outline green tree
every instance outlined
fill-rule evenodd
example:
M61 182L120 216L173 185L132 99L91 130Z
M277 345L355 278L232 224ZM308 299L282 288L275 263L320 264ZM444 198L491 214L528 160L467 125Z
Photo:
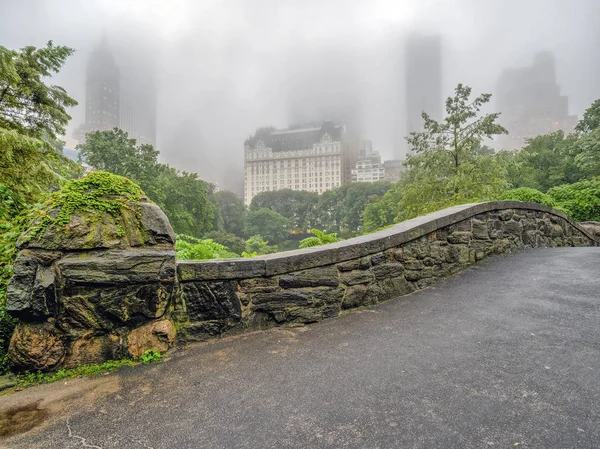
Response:
M299 248L305 248L323 245L340 241L341 239L337 237L336 233L327 234L322 231L313 228L310 232L314 235L306 238L300 241Z
M319 196L316 192L300 191L294 191L290 189L280 189L282 190L262 192L255 196L250 205L250 211L256 211L263 208L270 209L276 212L289 220L291 228L301 231L305 231L309 229L316 223L315 208L319 200Z
M551 207L555 207L556 205L555 201L548 195L543 193L538 190L532 188L522 187L515 189L509 190L503 193L500 199L505 200L514 200L528 202L533 202L550 206Z
M277 248L268 245L268 242L263 239L260 235L252 235L246 242L246 251L241 254L245 257L252 257L258 255L263 255L272 253L277 251Z
M215 229L219 229L227 233L233 234L239 237L243 237L245 224L246 212L246 207L242 200L234 193L226 190L215 192L212 196L211 200L215 205Z
M363 232L369 233L393 224L400 213L400 209L402 194L402 183L396 183L384 194L382 198L367 205L363 213Z
M259 235L265 239L270 243L276 244L281 242L286 239L289 234L290 227L289 220L271 209L262 208L257 210L252 210L248 212L246 224L246 234L252 236Z
M592 132L600 127L600 99L598 99L585 111L583 117L575 127L576 132L583 134Z
M363 214L367 206L381 199L391 186L391 182L383 181L373 183L355 183L343 186L339 188L324 192L320 197L315 212L319 226L329 232L334 232L339 233L346 237L362 233Z
M136 145L136 140L130 138L126 132L116 128L109 131L97 131L88 134L85 143L78 146L82 158L93 167L127 177L139 184L148 196L160 206L167 215L176 233L199 236L212 230L215 206L209 200L213 186L199 179L197 174L178 170L158 161L159 152L150 145Z
M144 183L149 187L155 179L159 164L158 159L159 152L150 145L142 145L136 146L136 139L129 138L128 133L118 128L108 131L95 131L87 134L85 143L77 145L80 161L84 161L98 170L106 171L130 178L140 184Z
M6 351L15 323L6 312L6 286L13 273L13 263L17 252L16 241L30 220L30 214L35 208L34 203L42 202L50 192L58 189L66 179L81 174L81 167L62 155L62 148L55 136L63 133L70 118L65 108L78 104L60 86L45 85L45 79L58 72L73 50L66 47L55 47L51 42L44 48L26 47L18 51L13 51L0 46L0 373L6 369Z
M78 104L62 87L53 85L46 85L43 80L59 72L69 56L73 54L74 50L64 46L54 46L50 40L44 48L39 48L28 46L16 51L0 46L0 128L16 131L20 134L41 139L48 137L55 138L57 134L64 134L66 126L71 118L67 113L65 108Z
M471 87L458 84L453 97L449 97L446 102L446 118L441 122L435 121L423 112L424 131L412 133L407 140L414 152L408 156L406 177L402 182L402 192L400 207L400 215L396 217L397 221L414 217L453 205L475 201L481 201L496 197L503 191L506 185L505 170L499 158L481 151L483 140L497 135L507 133L506 129L496 123L499 113L481 114L481 109L491 98L491 94L483 94L471 100Z
M212 231L204 235L204 239L210 239L217 243L221 244L225 246L232 252L238 254L242 254L246 249L246 241L242 238L230 233L222 231Z
M547 193L552 199L558 207L567 212L575 221L600 221L600 181L584 180L576 183L553 187Z
M563 131L557 131L552 133L535 137L527 140L527 145L518 152L512 154L511 166L507 167L509 175L508 180L513 187L529 187L544 191L554 186L578 181L584 175L576 163L576 156L578 152L576 137L572 135L565 135Z

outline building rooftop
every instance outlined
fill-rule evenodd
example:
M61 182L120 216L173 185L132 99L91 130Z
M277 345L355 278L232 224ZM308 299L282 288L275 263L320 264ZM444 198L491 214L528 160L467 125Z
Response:
M254 135L245 141L245 146L254 148L259 141L262 141L266 148L270 148L274 151L291 151L312 148L313 144L320 142L325 134L329 135L332 141L340 141L342 136L344 127L341 125L337 125L332 122L324 122L321 127L290 128L281 130L277 130L272 127L258 129Z

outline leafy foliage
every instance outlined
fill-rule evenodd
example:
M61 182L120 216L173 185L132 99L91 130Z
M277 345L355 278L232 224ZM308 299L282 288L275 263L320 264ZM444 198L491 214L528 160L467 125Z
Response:
M322 231L312 228L311 232L313 236L304 239L300 241L299 248L305 248L323 245L340 241L341 239L338 238L336 233L328 234Z
M44 80L59 71L73 50L67 47L58 47L49 42L45 48L26 47L18 51L13 51L0 46L0 342L0 373L6 369L6 350L16 322L6 312L6 286L13 273L13 264L17 251L15 242L30 222L32 215L39 212L37 203L44 201L49 193L58 190L66 180L82 174L82 167L62 155L62 144L55 136L63 133L70 118L65 108L78 104L60 86L45 85Z
M508 163L507 169L509 183L515 187L529 187L544 191L553 186L574 182L582 178L583 174L576 163L575 155L577 154L577 149L575 136L565 136L564 132L558 131L553 133L536 137L528 140L526 146L517 153L506 152L502 155Z
M300 191L296 191L289 189L280 189L282 190L262 192L253 198L249 208L251 212L261 209L269 209L276 212L282 216L289 220L290 229L304 231L315 225L317 221L316 214L316 207L319 200L319 196L316 192Z
M556 205L553 199L548 195L543 193L538 190L530 188L523 187L521 188L513 189L505 192L499 199L506 200L514 200L528 202L533 202L546 205L551 207L555 207Z
M127 178L102 171L95 171L82 178L68 181L60 191L52 193L41 209L37 210L35 224L29 232L28 238L34 238L42 233L49 226L63 227L69 224L73 213L78 212L87 212L102 211L118 217L122 209L128 207L127 202L136 202L140 200L144 192L138 186ZM53 210L59 210L58 214L54 217L49 213Z
M53 85L47 86L43 80L59 72L69 56L73 54L74 50L68 47L54 45L50 40L44 48L39 48L28 46L16 51L0 46L0 128L16 131L20 134L40 139L47 137L55 138L57 134L64 134L65 128L71 118L66 112L64 108L77 105L76 101L68 95L62 87Z
M575 127L576 132L583 134L592 132L600 128L600 99L598 99L585 111L583 117Z
M243 257L252 257L258 255L263 255L272 253L277 251L277 247L269 246L267 241L266 241L259 235L254 235L249 238L246 242L246 251L242 253Z
M246 250L246 241L243 239L233 234L225 232L219 231L212 231L204 235L204 239L210 239L217 243L222 244L234 253L239 254Z
M81 167L64 156L49 144L40 140L19 134L15 131L0 128L0 181L17 194L26 202L38 202L50 191L57 190L66 179L78 176L82 173Z
M246 229L246 234L251 236L258 235L273 243L279 243L286 239L289 233L290 227L289 220L278 213L270 209L263 208L256 210L252 210L247 214Z
M600 181L584 180L576 183L553 187L547 192L549 197L562 209L576 221L600 221Z
M177 238L175 246L176 251L176 255L179 260L195 260L218 259L236 257L240 256L228 250L228 248L221 244L217 243L210 239L198 239L194 237L180 234Z
M229 191L224 190L215 192L210 199L215 205L215 216L213 229L225 232L229 234L233 234L239 237L244 237L244 231L246 215L246 207L242 200L235 194Z
M161 360L163 356L158 350L150 349L152 350L147 350L141 355L140 360L142 364L146 364L155 363Z
M407 172L402 184L399 213L394 220L400 221L447 207L453 205L490 199L498 196L506 186L504 168L494 156L481 151L483 139L508 132L496 122L500 114L496 113L481 115L480 110L491 98L491 94L483 94L471 100L471 88L460 83L455 90L455 94L446 101L446 118L441 122L435 121L423 112L424 131L412 133L407 140L413 149L406 162Z
M361 234L363 230L363 212L367 206L376 202L382 198L391 187L391 183L383 181L372 183L355 183L340 187L340 188L327 191L322 194L316 207L317 220L318 226L330 232L335 232L340 234L345 237Z
M380 200L368 204L363 213L363 231L367 233L375 231L391 225L395 222L396 217L400 215L401 200L402 196L403 184L399 182L391 187L383 196Z
M391 183L382 181L373 183L355 183L327 191L320 195L314 192L296 191L286 189L261 193L254 197L250 207L251 212L262 208L271 209L289 220L291 229L302 231L317 227L346 235L353 235L360 234L362 230L362 215L366 206L380 199L389 190Z
M209 200L213 186L199 179L196 174L177 170L167 165L158 162L159 152L150 145L136 145L136 139L130 139L125 131L116 128L109 131L97 131L88 134L85 143L78 146L81 158L85 159L87 163L98 169L106 170L119 175L128 177L141 186L149 197L161 207L168 217L176 233L200 236L212 229L213 225L215 207Z

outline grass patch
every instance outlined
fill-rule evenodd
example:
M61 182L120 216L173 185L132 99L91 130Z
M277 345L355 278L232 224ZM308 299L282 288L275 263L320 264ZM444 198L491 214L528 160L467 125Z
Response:
M99 364L82 365L71 369L62 369L53 373L31 372L20 374L16 376L16 387L25 388L41 384L52 383L66 379L82 377L87 377L114 371L124 366L134 366L140 364L148 364L157 362L163 359L163 355L159 351L153 350L146 350L138 360L130 359L112 360Z

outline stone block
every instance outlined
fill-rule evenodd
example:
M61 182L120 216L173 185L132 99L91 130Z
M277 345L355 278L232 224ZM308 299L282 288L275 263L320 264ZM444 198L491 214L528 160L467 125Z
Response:
M64 364L65 368L73 368L80 365L96 364L100 364L107 360L114 360L122 358L126 355L123 346L122 338L115 334L109 334L97 336L92 332L89 332L72 343L70 355Z
M474 239L481 240L485 240L489 239L489 231L488 224L486 221L473 218L472 221L472 234Z
M387 263L380 265L374 266L371 270L374 276L375 280L379 280L393 278L401 277L405 269L405 267L400 263Z
M367 286L362 284L358 284L347 288L344 295L342 305L342 309L349 309L361 307L371 304L370 299L367 295Z
M256 310L278 310L293 307L309 306L313 304L312 299L312 292L310 289L300 290L289 289L278 292L270 293L258 293L252 296L252 304Z
M505 233L511 234L520 237L523 231L523 223L520 221L506 221L503 226Z
M276 277L264 277L245 279L241 279L238 283L240 292L245 293L268 292L272 292L280 290L279 283L279 277L275 276Z
M338 272L334 266L326 266L283 275L281 277L279 281L279 286L286 289L291 288L315 287L322 286L336 287L339 285L338 276Z
M387 255L384 253L379 253L372 255L370 259L371 261L371 265L374 266L381 264L387 261Z
M177 335L177 341L183 343L190 342L205 341L213 337L219 336L236 328L237 324L226 320L217 320L213 321L196 322L188 323L179 328Z
M473 236L471 232L469 231L456 231L448 235L448 242L451 244L464 244L469 243Z
M131 331L127 337L127 347L130 356L137 359L143 355L145 351L154 350L161 352L165 352L173 346L175 341L175 329L172 323L168 320L161 320L154 322L148 323Z
M363 284L368 283L372 281L374 277L372 272L368 270L355 270L353 271L345 272L340 274L340 280L346 285L350 286L358 284Z
M224 319L233 321L241 319L241 304L237 296L236 281L216 281L211 283L203 282L187 282L182 284L182 291L187 313L190 321L204 321ZM260 293L259 295L267 295L272 293Z
M148 250L143 248L124 251L119 250L85 253L79 253L67 254L61 259L56 264L64 280L68 283L112 285L120 284L143 283L160 281L165 282L175 282L175 252L171 250L162 251Z
M17 371L48 371L60 365L67 354L67 344L65 335L50 322L30 323L21 322L17 326L11 338L8 355L11 366Z

